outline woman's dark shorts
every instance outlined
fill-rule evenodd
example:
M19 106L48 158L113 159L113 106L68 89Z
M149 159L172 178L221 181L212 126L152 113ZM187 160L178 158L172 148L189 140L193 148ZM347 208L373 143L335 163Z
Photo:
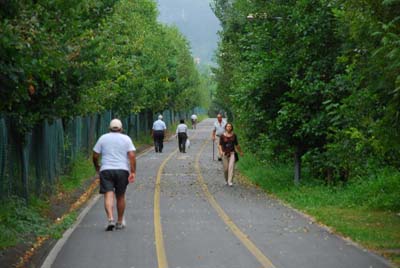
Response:
M115 191L115 194L118 195L124 194L129 183L128 178L130 173L126 170L104 170L100 172L100 193L103 194L110 191Z

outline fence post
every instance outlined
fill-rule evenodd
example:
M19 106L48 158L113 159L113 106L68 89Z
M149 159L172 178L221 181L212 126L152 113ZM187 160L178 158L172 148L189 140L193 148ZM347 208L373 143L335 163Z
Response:
M97 118L95 115L91 115L90 117L89 115L90 124L88 136L88 154L89 156L91 152L90 148L94 145L94 141L96 137L95 136L95 129Z
M28 171L27 142L27 137L25 134L25 139L19 147L21 161L22 173L22 178L23 192L23 196L27 205L29 204L29 200L28 181Z
M139 139L140 127L140 117L139 119L140 113L138 113L135 115L136 119L136 139Z
M6 172L5 172L7 157L7 147L8 143L7 130L5 120L3 117L0 117L0 185L0 190L4 193L5 193L4 189L5 177Z

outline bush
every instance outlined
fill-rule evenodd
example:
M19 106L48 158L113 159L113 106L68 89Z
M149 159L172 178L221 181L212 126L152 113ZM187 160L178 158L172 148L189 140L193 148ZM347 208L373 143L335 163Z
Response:
M353 177L346 183L328 185L319 179L313 179L310 174L305 168L303 171L303 179L299 187L293 184L293 170L289 165L281 164L280 165L258 160L254 157L250 155L245 155L239 163L240 170L255 183L261 187L281 198L300 207L305 208L330 206L344 208L355 207L369 209L389 211L396 211L400 210L400 172L393 169L382 169L361 177Z
M345 199L347 199L346 203L350 203L355 206L361 206L372 209L396 211L400 210L400 172L395 170L385 169L379 172L375 175L371 175L368 177L360 178L354 182L351 182L346 189Z
M0 228L3 232L0 232L0 249L8 247L24 241L26 239L28 239L31 234L40 235L45 233L50 223L50 221L41 215L43 207L40 201L34 200L30 206L26 205L23 199L15 197L7 198L7 202L2 202L0 209Z

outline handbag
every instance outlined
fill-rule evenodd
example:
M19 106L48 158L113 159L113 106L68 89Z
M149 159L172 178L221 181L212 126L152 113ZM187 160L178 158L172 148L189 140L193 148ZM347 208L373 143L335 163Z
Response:
M188 137L186 140L185 146L186 148L190 148L190 141Z
M235 162L238 162L239 160L239 156L237 152L235 150L234 154L235 158Z

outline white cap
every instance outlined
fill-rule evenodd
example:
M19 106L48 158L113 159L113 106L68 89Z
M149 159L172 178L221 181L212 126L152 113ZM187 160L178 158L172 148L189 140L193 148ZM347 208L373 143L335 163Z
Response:
M118 119L113 119L112 121L111 119L110 125L110 129L117 130L123 129L122 128L122 124L120 120Z
M159 114L158 119L162 120L164 118L162 117L164 116L160 115Z

